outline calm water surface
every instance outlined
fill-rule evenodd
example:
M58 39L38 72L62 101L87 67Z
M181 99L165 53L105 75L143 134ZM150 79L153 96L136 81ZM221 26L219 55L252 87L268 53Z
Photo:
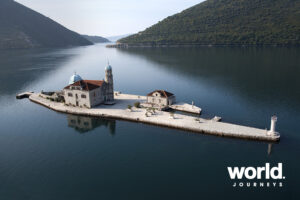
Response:
M94 46L64 49L13 50L0 51L0 185L0 199L73 199L243 199L298 199L299 195L300 111L300 49L276 48L185 48L129 49L125 50L105 48L103 44ZM69 78L75 71L86 79L103 79L105 66L108 58L113 68L116 89L125 93L146 94L154 89L166 89L176 94L178 101L194 102L203 109L203 117L223 116L224 121L263 128L269 127L270 115L278 114L278 129L282 137L281 141L277 144L217 137L129 122L73 116L54 112L25 100L16 100L15 96L18 92L31 90L35 91L60 89L67 85ZM286 177L283 188L233 188L227 172L227 166L263 166L267 162L275 166L279 162L283 162L283 172ZM85 129L71 125L70 120L88 121L92 126Z

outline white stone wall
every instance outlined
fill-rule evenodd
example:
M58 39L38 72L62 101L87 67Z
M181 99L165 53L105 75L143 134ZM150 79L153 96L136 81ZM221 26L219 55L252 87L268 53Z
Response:
M91 108L91 106L89 98L89 92L87 91L80 90L76 90L64 89L64 93L65 103L69 105L75 106L79 106ZM85 95L86 98L82 98L84 97L81 95ZM72 94L72 96L69 96L69 94Z
M151 95L153 96L147 96L147 103L155 104L161 106L165 106L174 104L176 100L175 97L176 96L166 97L168 98L161 96L162 95L158 92L156 92Z
M99 88L97 88L89 92L89 96L90 102L91 107L98 105L104 102L104 94L102 94L102 90L100 86Z
M97 88L97 89L91 91L77 90L64 89L64 93L65 103L69 105L82 107L86 107L90 108L97 105L102 103L103 101L103 97L101 92L101 88ZM73 95L69 97L69 93ZM84 96L81 95L85 95L85 99Z
M164 106L168 105L167 102L167 98L161 97L156 97L150 96L152 97L147 97L147 102L153 104L159 105L160 106Z

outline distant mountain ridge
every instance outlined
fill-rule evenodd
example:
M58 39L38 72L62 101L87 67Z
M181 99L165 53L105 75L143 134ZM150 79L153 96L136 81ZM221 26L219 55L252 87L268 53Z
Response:
M22 48L45 47L62 47L75 46L92 45L92 43L81 36L77 33L70 30L61 25L47 17L20 4L12 0L0 0L0 49L15 48Z
M82 35L84 38L95 44L96 43L107 43L111 41L106 38L99 36Z
M107 40L108 38L111 42L115 42L123 38L125 38L131 35L134 35L132 34L126 34L122 35L119 35L107 37Z
M124 44L130 46L151 46L174 45L284 45L291 45L300 46L300 0L207 0L175 15L171 16L139 33L119 40L118 43Z

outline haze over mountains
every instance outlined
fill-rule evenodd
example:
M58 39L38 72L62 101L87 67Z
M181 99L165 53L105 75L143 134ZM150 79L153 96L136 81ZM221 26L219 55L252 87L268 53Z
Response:
M107 43L111 41L106 38L99 36L82 35L84 38L95 44L98 43Z
M77 33L70 30L50 19L12 0L0 0L0 49L13 48L22 48L45 47L64 47L75 46L92 45L92 43Z
M171 16L139 33L119 40L118 42L132 46L149 46L172 45L267 45L300 46L300 0L207 0L175 15Z
M107 37L107 39L113 42L115 42L123 38L127 37L131 35L134 35L132 34L125 34L123 35L119 35Z

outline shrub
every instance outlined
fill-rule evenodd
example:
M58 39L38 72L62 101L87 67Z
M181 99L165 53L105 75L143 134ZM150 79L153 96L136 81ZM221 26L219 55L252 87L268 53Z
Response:
M131 107L133 106L129 105L126 107L130 110L133 108Z
M135 102L134 105L136 108L141 108L140 102Z

